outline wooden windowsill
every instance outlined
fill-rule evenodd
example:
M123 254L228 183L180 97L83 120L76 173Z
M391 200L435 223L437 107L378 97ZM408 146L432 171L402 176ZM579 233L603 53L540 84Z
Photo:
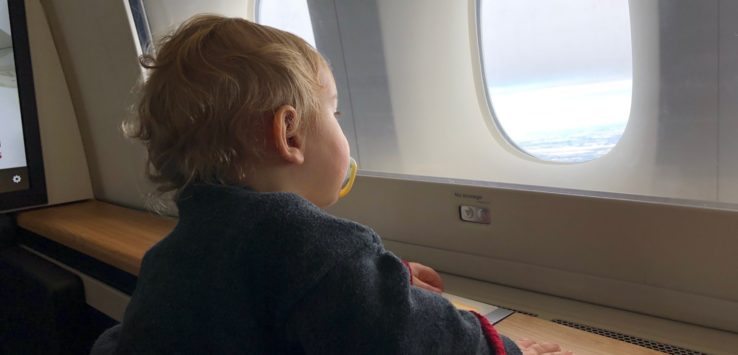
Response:
M121 207L98 201L92 200L82 202L21 212L17 216L17 222L20 227L73 249L134 275L138 275L142 258L148 249L167 235L175 226L177 220ZM500 332L514 339L521 339L525 338L558 343L565 349L573 351L577 354L659 354L654 351L590 333L563 326L541 319L517 313L507 318L495 326Z
M564 350L572 351L576 354L629 354L633 355L660 354L662 353L613 339L564 326L559 325L543 319L529 316L517 312L494 326L499 332L515 340L524 339L532 339L542 342L547 342L560 344Z
M21 212L17 216L17 222L20 227L73 249L134 275L138 275L142 258L146 251L163 238L174 228L177 220L93 200L82 202Z

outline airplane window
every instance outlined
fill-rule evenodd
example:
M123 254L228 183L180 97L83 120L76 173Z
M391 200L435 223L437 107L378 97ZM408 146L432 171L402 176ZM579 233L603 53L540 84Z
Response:
M134 27L138 41L140 53L149 53L152 49L152 40L151 31L142 0L129 0L129 6Z
M307 0L266 0L257 2L257 22L266 25L281 29L292 33L299 36L316 48L316 43L310 16Z
M497 126L503 131L510 142L525 152L542 160L573 163L589 161L605 155L616 145L624 131L630 114L632 87L632 56L629 8L628 0L558 0L541 2L536 0L481 0L479 4L479 32L483 69L487 94Z

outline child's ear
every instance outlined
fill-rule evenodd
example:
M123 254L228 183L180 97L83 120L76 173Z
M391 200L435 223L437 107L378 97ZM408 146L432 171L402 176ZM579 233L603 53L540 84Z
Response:
M300 164L304 163L304 141L303 130L297 129L296 124L298 117L295 108L289 105L284 105L277 110L273 118L272 132L277 152L281 157L291 163Z

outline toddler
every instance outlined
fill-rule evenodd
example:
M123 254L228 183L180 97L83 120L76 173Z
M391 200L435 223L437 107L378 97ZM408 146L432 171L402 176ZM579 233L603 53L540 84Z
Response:
M338 123L336 86L328 64L315 49L295 35L240 19L203 15L191 19L162 41L155 56L143 56L141 62L150 74L142 90L136 121L125 127L127 134L143 141L148 151L147 174L161 192L174 191L180 219L174 230L145 254L136 288L121 324L105 332L96 342L92 353L303 354L488 354L551 353L560 351L558 345L521 341L518 345L498 333L482 315L457 309L439 295L443 284L434 270L419 264L405 263L383 248L380 238L368 227L329 215L322 209L336 202L344 185L350 159L348 143Z

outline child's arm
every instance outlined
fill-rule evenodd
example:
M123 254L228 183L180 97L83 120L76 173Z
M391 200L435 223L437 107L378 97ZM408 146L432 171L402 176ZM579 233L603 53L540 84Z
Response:
M408 271L397 257L376 244L358 251L335 267L306 295L296 304L293 312L287 321L288 337L301 344L306 353L332 353L473 354L520 354L518 347L507 338L498 336L496 330L472 313L458 310L439 295L411 286Z

